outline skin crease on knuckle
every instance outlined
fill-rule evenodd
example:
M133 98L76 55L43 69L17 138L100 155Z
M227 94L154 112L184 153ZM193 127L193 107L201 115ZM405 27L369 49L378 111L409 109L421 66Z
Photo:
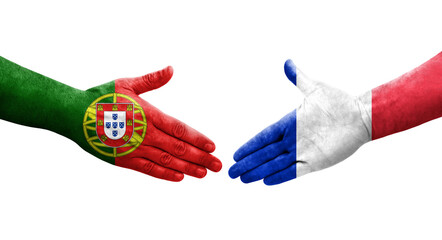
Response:
M172 130L173 134L176 138L180 138L184 137L187 132L186 128L182 123L179 123L175 124L175 125Z
M139 170L141 172L148 174L150 174L155 166L155 164L153 162L147 161L141 165Z
M141 78L143 81L139 82L145 85L145 88L151 88L153 87L152 82L152 74L149 74L141 76ZM136 85L135 89L139 89L138 85L137 87Z
M177 156L182 156L187 152L187 148L184 142L177 140L174 144L174 154Z
M162 152L160 158L161 165L166 167L169 166L172 160L172 156L169 154L165 152Z

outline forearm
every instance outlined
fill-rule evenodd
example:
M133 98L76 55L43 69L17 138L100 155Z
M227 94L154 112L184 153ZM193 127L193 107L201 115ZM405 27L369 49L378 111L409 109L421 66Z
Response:
M12 122L28 126L46 129L53 131L70 138L74 135L74 132L79 130L72 127L82 122L81 117L87 104L78 102L79 101L84 101L86 92L73 88L27 69L0 57L0 118Z
M415 69L403 75L392 81L382 85L364 94L360 98L365 110L370 116L368 121L371 126L372 141L376 139L417 126L428 121L438 118L442 116L442 52Z

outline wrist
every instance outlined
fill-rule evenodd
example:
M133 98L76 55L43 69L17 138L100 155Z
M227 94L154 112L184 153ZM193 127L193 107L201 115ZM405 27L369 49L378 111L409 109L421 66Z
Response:
M363 122L367 132L368 133L368 137L367 142L372 140L372 105L371 100L372 102L372 96L371 91L369 91L357 97L356 100L358 106L362 121Z

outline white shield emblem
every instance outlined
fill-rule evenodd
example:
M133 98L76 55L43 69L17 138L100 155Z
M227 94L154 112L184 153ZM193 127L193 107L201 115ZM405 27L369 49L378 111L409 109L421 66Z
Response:
M126 111L104 111L104 131L107 137L111 139L116 140L122 138L126 132Z

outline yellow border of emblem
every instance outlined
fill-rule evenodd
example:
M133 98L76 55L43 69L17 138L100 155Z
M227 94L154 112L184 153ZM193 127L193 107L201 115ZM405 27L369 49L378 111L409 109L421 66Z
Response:
M146 133L147 127L147 122L145 114L142 108L135 100L130 97L123 94L117 93L111 93L102 96L93 101L88 107L84 116L83 123L83 130L87 141L91 147L101 154L110 157L119 157L124 156L132 152L140 146L144 139ZM142 117L142 120L134 119L134 122L143 125L134 128L133 136L129 142L121 147L132 147L126 151L121 153L117 153L117 148L113 148L113 153L103 151L103 150L99 148L111 148L104 144L99 140L98 136L89 136L88 131L89 130L96 132L96 108L95 104L102 100L111 97L113 98L113 103L117 103L117 97L121 97L126 99L130 101L134 104L135 109L134 114L141 113ZM141 135L136 132L136 131L143 130Z

